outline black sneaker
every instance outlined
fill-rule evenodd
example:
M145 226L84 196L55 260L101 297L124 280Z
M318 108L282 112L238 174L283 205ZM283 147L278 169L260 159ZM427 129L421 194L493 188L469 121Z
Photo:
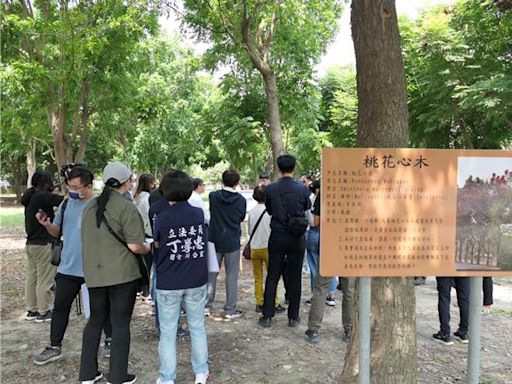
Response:
M350 331L345 331L344 335L342 341L343 339L343 341L348 343L350 340L352 332Z
M455 332L454 333L454 337L459 341L464 344L470 343L468 338L467 333L462 333L459 331Z
M318 344L320 340L318 333L318 331L309 329L305 331L306 338L306 342L307 341L312 344Z
M26 315L25 318L25 320L35 320L39 315L40 314L36 311L31 311L29 310Z
M263 307L262 305L256 305L255 310L256 313L262 313Z
M49 310L48 311L42 314L40 314L36 317L35 322L40 323L51 321L52 316L52 312L53 311Z
M109 359L111 355L111 338L105 338L104 346L103 350L101 354L102 358Z
M278 313L282 313L286 311L286 308L281 306L282 305L279 305L275 307L275 312Z
M271 327L271 323L272 321L271 317L261 316L258 321L259 325L265 328L269 328Z
M299 318L297 319L289 319L288 323L288 327L293 327L291 328L298 327L300 323L300 319Z
M453 340L450 335L444 335L440 333L442 332L439 332L435 334L434 333L433 337L435 340L448 346L454 344Z
M184 329L180 327L178 327L177 334L177 339L179 340L183 340L190 337L190 332L188 329Z
M96 374L94 379L90 380L82 381L82 384L93 384L100 380L104 377L102 373L98 371Z
M50 362L60 359L62 356L62 352L60 347L52 346L47 346L40 354L33 359L33 362L38 365L44 365Z
M311 305L312 303L312 298L305 301L306 306L307 305Z
M131 384L135 383L137 379L136 375L130 374L128 374L127 377L123 383L120 384ZM110 382L106 383L109 384L113 384Z

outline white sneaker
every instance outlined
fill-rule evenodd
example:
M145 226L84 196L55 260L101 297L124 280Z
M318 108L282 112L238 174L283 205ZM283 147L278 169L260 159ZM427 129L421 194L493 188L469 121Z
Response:
M102 379L103 378L103 374L101 372L97 372L96 377L92 380L82 381L82 384L93 384Z
M209 378L210 377L209 372L208 370L206 373L200 373L195 375L195 384L205 384Z
M226 314L223 316L227 319L232 320L238 318L242 316L242 312L238 310L236 310L232 313L230 314Z
M204 311L204 316L206 317L210 317L211 313L210 312L210 308L205 308Z

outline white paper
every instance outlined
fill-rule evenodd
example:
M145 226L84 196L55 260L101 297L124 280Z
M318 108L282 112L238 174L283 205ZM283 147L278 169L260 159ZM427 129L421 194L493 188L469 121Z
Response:
M154 239L152 238L146 238L145 241L146 244L152 244L154 241Z
M88 289L85 283L81 285L82 307L82 311L86 319L89 319L90 315L90 311L89 294Z
M208 242L207 251L207 256L208 272L219 272L219 268L217 256L215 246L213 242Z

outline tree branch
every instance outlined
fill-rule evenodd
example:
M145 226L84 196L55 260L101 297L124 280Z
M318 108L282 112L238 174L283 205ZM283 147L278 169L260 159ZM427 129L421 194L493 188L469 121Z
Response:
M242 15L242 23L241 27L242 31L242 35L243 47L248 53L251 61L257 70L264 76L270 75L272 71L268 64L264 62L262 57L260 57L259 53L256 47L252 43L249 29L250 21L247 14L247 8L245 3Z

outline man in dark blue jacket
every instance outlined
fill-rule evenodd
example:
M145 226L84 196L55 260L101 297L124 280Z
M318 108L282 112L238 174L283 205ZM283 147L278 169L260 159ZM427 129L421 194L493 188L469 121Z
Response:
M271 233L268 246L269 254L269 264L265 287L264 298L263 315L259 320L260 325L264 327L271 327L271 319L275 313L274 301L279 278L282 272L284 258L286 257L286 267L284 273L287 278L287 290L289 302L288 313L289 327L297 327L299 323L299 311L301 290L302 267L305 248L305 225L303 233L293 233L289 224L295 218L302 218L306 224L305 212L311 208L310 191L305 185L298 182L293 179L297 159L290 155L282 155L277 158L277 164L282 177L277 182L270 185L266 188L266 207L268 214L272 216L271 223Z
M242 312L237 309L238 279L240 264L240 249L241 223L244 219L246 214L246 202L243 196L238 193L234 188L239 184L240 176L235 170L228 170L222 173L222 180L223 188L217 191L211 192L209 196L209 201L211 216L209 230L209 241L215 244L219 267L224 259L226 274L226 302L224 306L224 311L226 319L234 319L241 316ZM209 315L209 311L213 304L215 298L216 288L217 272L210 272L208 282L208 300L204 315Z

